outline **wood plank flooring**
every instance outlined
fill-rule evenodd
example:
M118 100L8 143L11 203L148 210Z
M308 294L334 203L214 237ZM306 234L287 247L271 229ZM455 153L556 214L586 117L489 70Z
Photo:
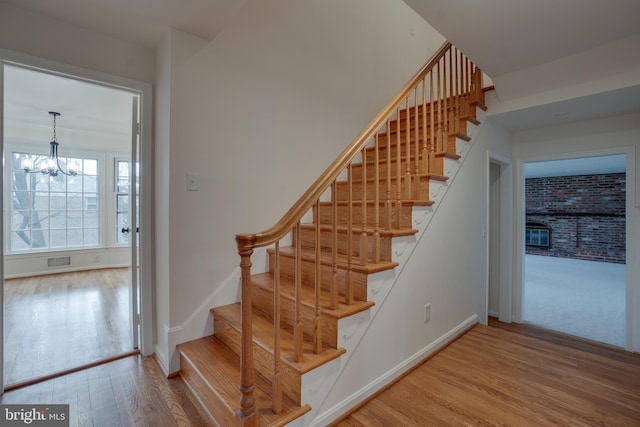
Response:
M4 280L5 300L5 383L10 385L49 375L132 351L133 347L129 318L129 273L127 268L114 268Z
M134 426L165 427L184 426L203 427L211 425L199 411L199 407L191 401L185 386L178 377L171 379L166 379L153 358L136 355L36 384L5 393L0 399L2 404L69 404L69 427L125 427Z
M333 424L341 427L380 426L567 426L640 426L640 356L602 345L542 330L531 326L507 325L491 320L490 326L477 326L362 406ZM5 393L0 399L0 403L70 403L71 426L209 426L201 406L195 403L179 378L165 379L153 358L134 356Z
M612 348L531 327L517 325L511 326L492 321L490 326L477 326L428 360L392 386L334 425L342 427L381 426L498 426L640 426L640 355L635 355Z

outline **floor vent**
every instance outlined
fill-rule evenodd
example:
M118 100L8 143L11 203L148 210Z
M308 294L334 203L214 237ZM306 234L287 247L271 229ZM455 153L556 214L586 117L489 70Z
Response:
M50 268L65 266L67 266L71 265L70 258L70 256L65 256L67 257L63 257L51 258L47 259L47 267Z

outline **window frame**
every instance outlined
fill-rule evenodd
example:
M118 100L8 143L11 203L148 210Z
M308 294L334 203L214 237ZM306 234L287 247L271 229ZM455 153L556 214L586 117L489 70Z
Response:
M534 223L536 224L525 224L525 234L524 239L525 245L530 247L549 248L551 247L551 228L543 224ZM532 238L535 231L538 234L536 239ZM543 241L543 237L546 237L546 243L542 243Z
M128 234L126 241L119 241L119 236L121 233L121 228L118 222L118 214L120 213L118 209L118 196L125 196L129 199L131 194L130 188L131 182L131 161L129 156L119 155L115 155L113 158L113 177L112 175L113 188L111 200L113 204L110 210L110 216L112 216L113 224L113 233L110 235L113 240L113 246L120 247L124 247L129 246L129 237L132 233L131 230ZM119 169L119 162L126 162L129 168L129 172L127 178L129 187L127 192L120 192L118 182L120 178ZM129 208L131 205L129 200L127 207L127 223L130 219L130 212Z

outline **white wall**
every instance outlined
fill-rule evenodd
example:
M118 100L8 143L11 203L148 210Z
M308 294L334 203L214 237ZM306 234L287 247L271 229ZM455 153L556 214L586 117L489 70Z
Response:
M516 173L515 198L517 202L515 231L517 253L521 254L525 251L522 236L524 216L522 164L529 161L590 156L604 154L627 153L627 209L626 213L627 225L627 262L627 350L638 352L640 348L640 190L640 113L601 119L513 133L513 157L518 166ZM516 270L514 274L514 310L516 320L521 314L516 312L520 306L522 282L522 254L516 259Z
M153 50L118 39L101 34L3 3L0 3L0 47L46 59L131 79L152 83L154 79L155 59Z
M402 2L392 0L312 1L279 0L267 2L249 0L212 43L199 43L174 31L170 37L170 152L168 189L160 179L156 194L166 197L159 208L170 208L165 226L158 225L158 232L169 234L158 238L170 243L169 253L157 250L158 283L167 279L160 277L160 268L167 274L170 300L169 329L174 330L189 327L201 333L209 326L202 323L188 325L203 302L233 275L239 263L234 237L239 233L260 231L273 225L320 174L445 40ZM200 191L186 191L186 173L198 174L200 182ZM170 370L177 370L177 360L169 347ZM157 211L157 215L165 216L167 212Z

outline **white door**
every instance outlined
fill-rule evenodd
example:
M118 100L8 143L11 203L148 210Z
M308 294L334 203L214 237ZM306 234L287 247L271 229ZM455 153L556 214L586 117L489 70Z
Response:
M138 96L132 96L132 139L130 160L128 170L129 174L128 197L128 204L129 244L131 256L130 267L130 314L133 342L133 348L139 348L140 322L139 263L139 184L139 155L140 141L139 100Z
M115 169L117 174L116 185L116 226L119 234L118 243L128 243L130 256L129 269L130 292L129 299L129 316L132 335L132 348L139 348L140 326L140 307L139 240L139 139L139 96L132 96L131 125L131 146L129 159L116 159Z

